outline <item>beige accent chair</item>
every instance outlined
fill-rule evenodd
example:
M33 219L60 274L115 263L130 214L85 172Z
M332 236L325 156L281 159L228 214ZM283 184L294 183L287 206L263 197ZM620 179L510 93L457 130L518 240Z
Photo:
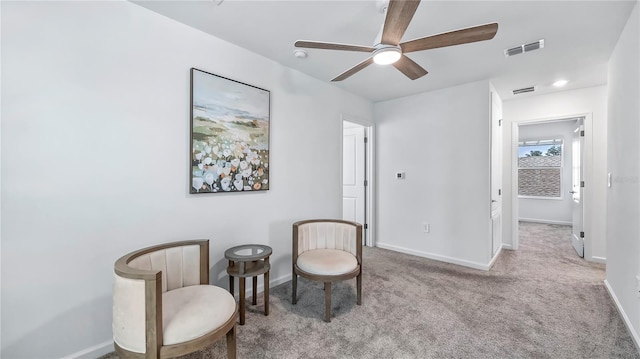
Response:
M297 222L293 224L292 281L292 305L297 303L297 280L299 275L311 280L324 282L325 298L325 322L331 322L331 282L340 281L356 277L357 289L357 304L362 305L362 224L348 221L329 219L314 219Z
M236 321L238 310L234 297L225 289L209 284L209 240L192 240L162 244L142 249L128 254L118 259L114 264L115 280L113 295L113 333L115 352L122 358L170 358L193 352L208 346L226 335L228 358L236 358Z

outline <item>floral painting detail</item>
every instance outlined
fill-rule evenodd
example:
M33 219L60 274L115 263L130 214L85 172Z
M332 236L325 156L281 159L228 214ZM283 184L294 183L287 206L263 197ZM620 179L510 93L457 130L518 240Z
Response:
M269 135L270 113L270 92L262 89L192 68L191 73L191 180L190 193L206 193L260 191L269 190Z

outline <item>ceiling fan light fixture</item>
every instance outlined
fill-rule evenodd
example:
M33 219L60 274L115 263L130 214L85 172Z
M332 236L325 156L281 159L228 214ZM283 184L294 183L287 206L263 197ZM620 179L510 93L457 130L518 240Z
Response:
M377 64L381 65L385 65L392 64L399 60L402 54L401 49L395 46L386 46L378 49L374 51L373 56L373 61Z

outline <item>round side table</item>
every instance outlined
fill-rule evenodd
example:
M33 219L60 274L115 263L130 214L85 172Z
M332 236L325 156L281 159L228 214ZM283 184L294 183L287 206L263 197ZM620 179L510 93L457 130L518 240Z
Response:
M229 264L227 268L227 272L229 276L229 289L232 295L234 294L234 277L238 277L239 281L240 307L240 325L244 325L245 319L245 278L249 277L253 277L253 293L252 304L257 305L257 277L264 273L264 312L266 317L269 313L269 272L270 268L269 257L272 253L272 248L266 245L252 244L233 247L225 251L225 258L229 260Z

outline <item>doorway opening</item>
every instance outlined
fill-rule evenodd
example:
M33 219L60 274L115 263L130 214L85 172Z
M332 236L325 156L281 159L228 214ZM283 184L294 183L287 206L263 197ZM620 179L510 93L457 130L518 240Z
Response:
M590 200L584 184L591 182L585 178L589 172L584 169L590 166L591 157L587 148L591 143L591 134L584 131L585 126L590 127L591 116L587 114L578 115L539 120L522 121L513 126L512 142L513 164L512 182L513 204L513 249L517 249L519 244L520 222L529 222L571 226L571 241L577 255L581 257L585 257L585 249L589 243L589 238L584 228L589 225L586 216L585 204Z
M365 124L343 117L342 175L343 181L342 206L342 219L357 222L363 225L363 244L367 246L374 246L373 225L373 172L373 125Z

